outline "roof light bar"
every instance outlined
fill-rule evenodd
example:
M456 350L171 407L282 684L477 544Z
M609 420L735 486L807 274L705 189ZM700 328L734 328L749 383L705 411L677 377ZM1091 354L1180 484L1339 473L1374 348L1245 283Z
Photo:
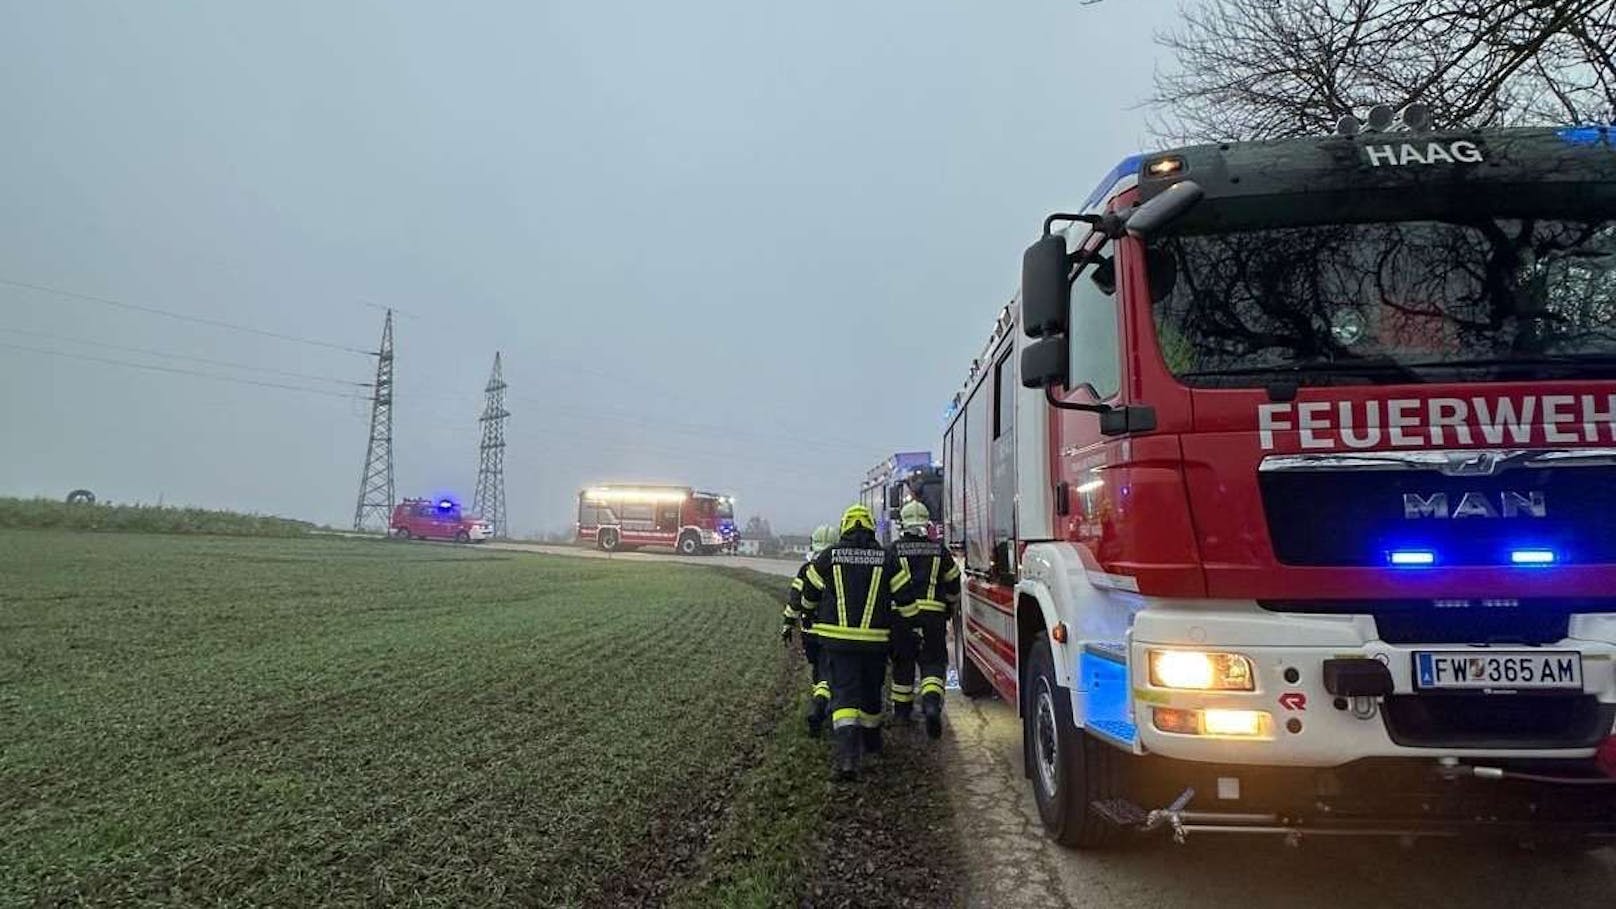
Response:
M1397 550L1388 553L1388 560L1391 565L1399 567L1425 567L1435 564L1435 556L1434 552L1423 550Z

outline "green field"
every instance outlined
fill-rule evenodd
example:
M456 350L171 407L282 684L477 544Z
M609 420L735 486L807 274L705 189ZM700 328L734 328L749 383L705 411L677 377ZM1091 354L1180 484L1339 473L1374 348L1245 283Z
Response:
M0 530L0 905L75 902L342 904L383 901L441 904L650 905L793 905L823 877L839 892L835 867L849 837L872 841L845 818L849 802L825 781L825 749L797 729L802 670L775 637L781 580L699 567L543 557L440 545L333 539L267 540ZM856 797L887 807L879 841L904 841L885 857L907 869L893 880L924 906L932 891L907 881L948 850L926 857L904 826L946 824L940 799L901 800L898 775L934 773L933 754L896 752Z
M306 536L315 526L307 522L277 517L185 507L166 507L154 505L68 504L59 500L0 497L0 528L57 529L100 531L283 537Z

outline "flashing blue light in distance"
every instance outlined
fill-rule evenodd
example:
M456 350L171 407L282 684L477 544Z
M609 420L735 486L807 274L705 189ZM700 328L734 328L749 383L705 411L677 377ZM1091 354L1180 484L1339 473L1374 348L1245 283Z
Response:
M454 509L454 502L449 499L443 499L438 502L438 509L446 511Z
M1563 128L1557 131L1557 135L1564 141L1573 144L1584 144L1593 145L1604 144L1608 141L1616 141L1616 131L1609 127L1594 125Z
M1556 562L1556 555L1552 550L1534 549L1524 549L1511 551L1511 560L1513 564L1519 565L1538 566L1551 565Z
M1435 561L1435 554L1430 551L1408 550L1391 551L1387 556L1391 565L1401 567L1421 567L1433 565Z

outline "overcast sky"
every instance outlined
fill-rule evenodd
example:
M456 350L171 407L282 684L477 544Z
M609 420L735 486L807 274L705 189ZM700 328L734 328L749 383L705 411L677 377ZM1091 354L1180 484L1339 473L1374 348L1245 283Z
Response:
M399 309L395 446L398 494L472 493L482 390L496 349L503 352L511 399L506 471L511 528L516 534L566 526L580 485L629 479L685 482L736 494L741 518L761 512L783 531L833 519L871 463L896 450L937 449L943 411L1017 279L1020 253L1047 212L1077 204L1116 160L1141 146L1155 50L1149 36L1173 14L1166 0L970 2L353 2L0 2L0 282L0 356L0 494L57 496L87 486L104 499L194 504L280 514L342 525L351 522L367 431L364 391L374 360L335 348L373 349L386 305ZM23 287L21 283L152 307L335 345L295 343ZM301 391L224 381L220 376L317 390Z

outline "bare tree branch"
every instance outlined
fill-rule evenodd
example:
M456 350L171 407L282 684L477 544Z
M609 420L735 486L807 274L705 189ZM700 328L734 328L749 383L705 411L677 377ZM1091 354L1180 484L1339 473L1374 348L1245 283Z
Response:
M1158 44L1171 53L1173 64L1157 71L1151 104L1157 111L1150 128L1161 138L1179 141L1277 138L1328 132L1340 116L1381 102L1397 107L1417 100L1430 105L1438 126L1482 126L1531 122L1613 122L1616 109L1616 0L1185 0L1178 27L1155 36Z

